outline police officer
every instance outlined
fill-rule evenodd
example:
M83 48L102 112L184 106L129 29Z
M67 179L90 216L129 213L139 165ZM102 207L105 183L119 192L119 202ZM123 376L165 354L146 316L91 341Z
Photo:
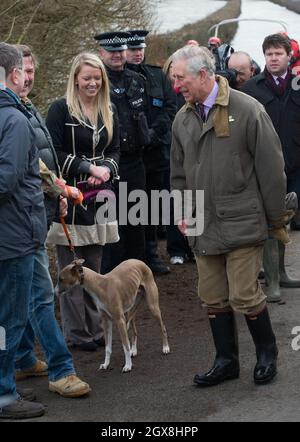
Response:
M93 37L98 41L100 47L99 54L106 67L111 86L111 99L117 108L119 116L120 140L121 155L119 165L120 182L117 191L122 183L126 181L128 193L138 189L145 190L145 170L142 155L143 148L150 142L149 130L145 113L146 106L145 85L144 79L137 73L125 68L127 44L127 39L131 34L124 32L106 32ZM145 261L145 237L144 226L140 224L135 226L128 223L125 225L119 225L120 242L105 247L104 254L104 266L103 271L109 271L125 259L133 258ZM128 203L128 212L134 203Z
M149 32L146 30L131 30L127 43L128 48L127 53L127 67L130 69L140 73L146 80L147 101L148 107L147 112L148 124L150 128L150 144L146 146L143 155L146 172L146 188L148 195L148 201L151 202L151 190L161 190L166 187L166 176L169 184L170 162L171 126L177 110L176 102L176 98L171 85L160 67L144 63L146 42L145 44L145 39ZM168 274L171 269L161 262L158 254L157 233L157 226L153 225L149 225L145 227L146 239L146 262L155 274ZM149 213L151 213L151 206L149 203Z

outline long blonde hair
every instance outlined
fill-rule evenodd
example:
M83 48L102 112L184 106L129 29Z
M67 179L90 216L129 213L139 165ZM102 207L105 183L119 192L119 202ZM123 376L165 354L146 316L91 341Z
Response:
M109 80L103 63L99 57L95 54L87 52L83 52L76 56L73 60L68 81L66 95L66 100L70 114L75 117L79 121L87 122L87 119L83 112L77 87L76 86L76 79L83 65L88 65L101 70L102 76L102 83L94 111L94 117L96 122L100 116L107 130L108 138L107 146L111 142L113 135L113 115L110 97Z
M172 63L173 59L172 61L172 57L173 53L172 55L168 57L168 58L165 62L162 69L163 69L164 74L168 77L169 75L170 70Z

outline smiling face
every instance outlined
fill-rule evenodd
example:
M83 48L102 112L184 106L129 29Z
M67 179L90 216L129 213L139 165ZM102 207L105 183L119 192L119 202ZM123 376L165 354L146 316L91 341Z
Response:
M287 71L291 57L291 55L287 53L283 46L276 47L272 46L265 50L265 54L266 67L269 73L277 77L278 76L283 75Z
M25 71L26 76L24 84L24 88L22 90L19 97L23 98L28 96L32 90L34 85L35 71L35 66L33 60L31 56L24 56L23 59L24 73Z
M90 99L96 97L100 90L102 85L102 73L101 69L93 67L85 63L81 68L75 79L76 84L78 89L78 93L81 98Z
M99 51L100 57L105 65L112 70L118 71L123 70L124 66L126 62L126 52L128 52L124 50L120 51L108 51L101 47L100 47Z

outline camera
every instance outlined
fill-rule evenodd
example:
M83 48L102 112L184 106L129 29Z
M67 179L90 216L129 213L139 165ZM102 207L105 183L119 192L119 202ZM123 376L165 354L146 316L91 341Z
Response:
M237 71L234 69L230 69L228 68L224 70L216 70L216 74L219 75L220 75L226 78L228 82L230 87L236 89L237 85Z
M230 87L236 88L237 71L233 69L229 69L227 65L228 64L228 60L234 51L233 47L225 43L220 45L215 45L209 44L209 48L215 59L216 70L216 74L220 75L224 77L228 80Z

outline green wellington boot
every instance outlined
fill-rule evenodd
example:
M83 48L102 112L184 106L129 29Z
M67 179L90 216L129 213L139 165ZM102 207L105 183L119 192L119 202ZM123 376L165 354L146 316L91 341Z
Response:
M264 247L263 264L265 276L265 281L266 285L265 289L265 293L267 297L267 302L280 302L281 298L279 280L279 261L278 240L274 239L268 239L265 243Z
M300 280L298 279L291 278L287 273L285 267L284 258L285 260L285 246L282 242L278 241L279 259L279 268L280 282L280 286L286 288L300 288Z

